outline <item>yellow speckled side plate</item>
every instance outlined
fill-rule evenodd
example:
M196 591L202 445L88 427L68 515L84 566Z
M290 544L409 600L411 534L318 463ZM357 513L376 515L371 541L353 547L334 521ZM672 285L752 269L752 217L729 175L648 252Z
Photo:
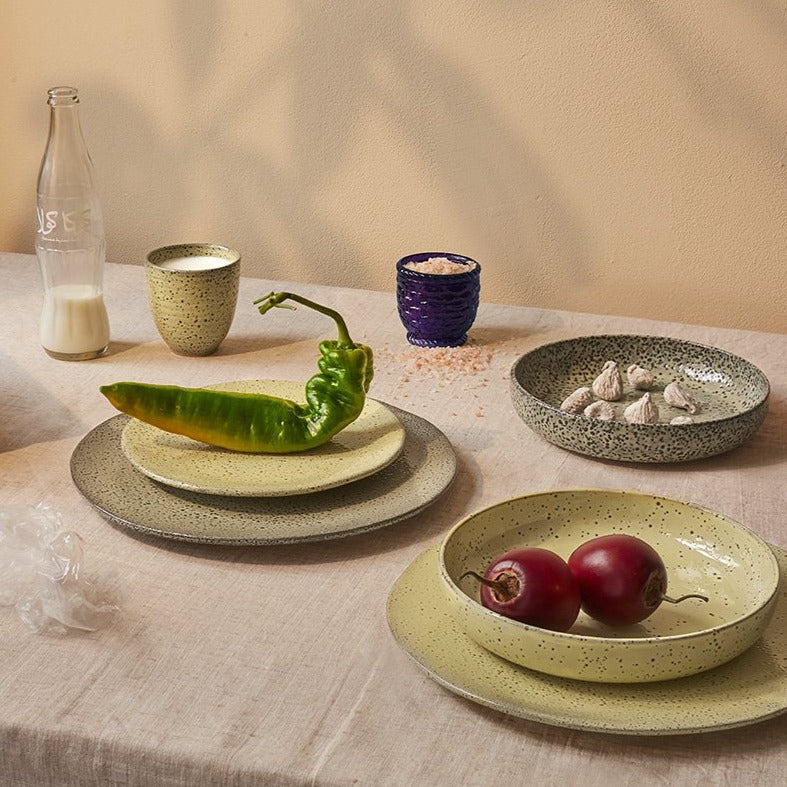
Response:
M235 497L276 497L304 494L333 488L372 475L395 461L404 447L405 431L395 414L380 402L368 398L360 417L326 443L309 451L290 454L247 454L209 446L180 435L172 434L133 418L124 430L121 440L123 453L138 471L166 485L199 493ZM207 387L212 389L259 393L303 402L304 384L286 381L250 380L225 383Z
M518 717L557 726L601 732L636 735L663 735L697 733L749 725L787 711L787 581L787 551L772 546L783 576L775 612L763 637L750 649L727 664L695 676L647 684L607 684L576 681L535 672L502 659L473 642L456 623L440 594L437 546L423 553L397 580L389 596L387 610L389 626L398 644L429 676L448 689L472 701Z

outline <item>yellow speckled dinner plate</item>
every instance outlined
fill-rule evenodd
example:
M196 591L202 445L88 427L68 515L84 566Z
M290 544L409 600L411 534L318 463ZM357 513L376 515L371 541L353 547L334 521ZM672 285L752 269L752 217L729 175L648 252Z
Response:
M124 429L121 440L122 451L135 468L149 477L166 485L199 493L233 497L275 497L297 495L330 489L372 475L392 463L401 454L405 440L405 430L396 415L382 403L368 398L361 415L326 444L308 451L289 454L253 454L237 452L207 445L183 436L170 433L133 418ZM249 380L224 383L207 387L212 389L264 394L303 402L304 384L289 381Z
M435 681L463 697L508 714L552 725L598 732L637 735L662 735L698 733L747 725L779 715L787 710L787 581L787 551L772 546L779 563L782 580L775 612L762 638L746 652L727 664L694 676L646 684L608 684L571 680L529 670L500 658L472 641L453 617L440 592L437 546L420 555L400 576L389 595L387 611L389 625L398 644Z

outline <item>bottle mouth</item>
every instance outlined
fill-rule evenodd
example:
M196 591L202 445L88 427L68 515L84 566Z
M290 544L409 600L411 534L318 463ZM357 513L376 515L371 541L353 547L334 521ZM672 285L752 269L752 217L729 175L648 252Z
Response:
M47 102L49 106L62 106L75 104L79 103L78 93L77 88L65 86L54 87L49 89Z

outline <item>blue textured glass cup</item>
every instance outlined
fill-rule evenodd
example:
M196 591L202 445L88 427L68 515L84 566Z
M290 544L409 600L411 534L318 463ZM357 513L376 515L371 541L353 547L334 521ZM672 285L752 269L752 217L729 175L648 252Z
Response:
M440 252L425 252L406 256L396 263L397 281L397 307L400 318L407 332L407 340L414 345L426 347L453 347L463 345L467 339L467 332L474 322L479 304L480 290L480 264L467 256ZM414 270L406 267L407 263L420 263L434 258L443 259L466 266L467 270L457 273L433 273Z

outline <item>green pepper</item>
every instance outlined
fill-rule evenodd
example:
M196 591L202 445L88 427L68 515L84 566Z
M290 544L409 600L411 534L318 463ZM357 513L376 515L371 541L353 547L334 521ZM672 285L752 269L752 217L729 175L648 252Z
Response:
M305 404L267 395L129 382L121 382L100 387L100 391L120 411L167 431L183 435L208 444L240 452L261 453L289 453L303 451L325 443L361 415L373 373L373 355L370 347L351 341L345 322L339 313L296 294L285 292L273 292L254 301L262 315L275 306L295 308L282 302L290 299L331 317L338 328L338 339L322 341L319 345L319 372L309 379L305 386Z

